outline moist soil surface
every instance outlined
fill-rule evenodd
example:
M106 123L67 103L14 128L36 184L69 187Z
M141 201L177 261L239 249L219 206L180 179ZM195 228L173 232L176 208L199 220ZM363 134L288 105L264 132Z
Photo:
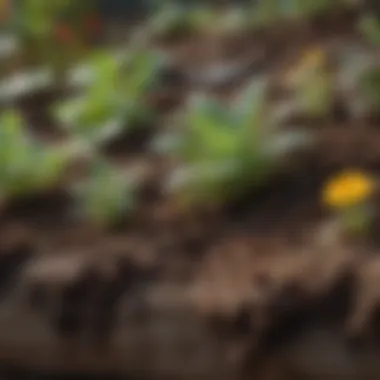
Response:
M370 242L329 236L329 217L320 204L320 190L323 183L332 174L345 167L360 167L378 175L380 159L380 133L377 116L353 119L345 108L339 106L327 120L303 120L304 126L317 131L318 144L307 152L290 174L284 171L265 187L249 194L241 201L216 210L182 213L156 190L171 166L148 150L153 133L137 133L119 140L104 149L104 153L119 166L141 165L146 172L146 187L142 205L131 220L108 232L77 221L71 212L71 199L65 192L54 192L7 205L0 216L0 366L4 378L59 377L175 379L214 378L237 379L253 378L260 379L374 379L380 376L376 338L376 307L380 298L380 264L376 227ZM312 22L279 25L271 31L227 37L194 36L155 44L173 56L173 68L165 75L163 88L148 100L160 111L154 130L159 130L166 116L181 105L189 92L202 89L228 101L249 78L259 73L270 73L274 79L308 47L322 46L334 56L347 46L358 44L369 50L356 31L357 12L338 12ZM32 132L50 144L65 138L46 113L52 94L40 94L22 100L19 105L30 122ZM220 67L232 65L237 69L231 75L209 76Z

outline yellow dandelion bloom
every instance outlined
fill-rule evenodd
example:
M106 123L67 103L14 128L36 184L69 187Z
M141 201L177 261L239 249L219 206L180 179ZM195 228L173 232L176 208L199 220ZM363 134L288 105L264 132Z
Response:
M373 193L375 186L375 181L369 176L359 171L346 171L337 176L333 177L324 187L322 193L322 197L323 203L329 207L337 209L341 209L356 205L364 201Z

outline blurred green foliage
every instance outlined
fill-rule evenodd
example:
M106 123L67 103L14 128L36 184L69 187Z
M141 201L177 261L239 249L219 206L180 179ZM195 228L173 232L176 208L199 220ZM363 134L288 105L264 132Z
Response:
M143 120L149 120L152 115L150 109L144 105L144 97L150 89L154 87L163 64L162 59L153 52L147 51L131 51L120 57L113 56L107 52L94 53L90 61L91 80L89 84L79 96L58 104L55 109L56 114L61 122L77 136L91 141L95 143L101 143L118 135L122 132L142 124Z
M4 111L0 118L0 192L1 196L6 198L11 197L28 195L42 190L46 190L57 184L62 178L72 158L70 151L68 150L56 147L47 147L30 137L26 132L21 116L13 110Z
M296 149L301 147L310 142L309 138L304 133L291 131L280 131L275 120L271 118L270 112L266 102L267 88L265 81L254 81L243 92L238 100L229 107L206 97L195 98L190 104L185 117L185 121L187 128L181 140L174 146L176 154L182 163L181 167L173 173L170 179L169 188L190 203L205 202L217 203L240 196L248 190L265 184L277 170L284 157Z

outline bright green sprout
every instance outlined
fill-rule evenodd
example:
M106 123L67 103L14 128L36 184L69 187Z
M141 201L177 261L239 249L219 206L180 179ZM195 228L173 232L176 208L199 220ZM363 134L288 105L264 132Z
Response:
M73 133L77 136L97 144L113 138L121 133L150 120L152 116L152 111L144 105L144 97L153 86L157 84L158 74L162 66L162 60L154 53L143 51L134 51L129 56L116 57L108 53L101 53L93 55L91 69L91 81L80 96L57 105L55 112L59 120Z
M124 175L120 173L104 161L95 161L88 177L75 188L74 192L83 216L91 223L96 226L105 227L111 226L119 221L126 215L133 210L135 202L135 188L131 180Z
M253 81L243 93L237 102L228 107L207 97L200 97L191 102L186 115L186 126L188 130L182 135L182 139L167 141L168 150L175 151L177 157L182 161L182 166L173 172L168 185L168 189L191 203L200 202L220 203L229 199L239 197L249 189L258 187L266 183L278 169L283 159L296 148L302 147L310 141L308 136L300 132L290 132L280 131L272 113L273 119L271 118L266 100L267 86L265 82Z
M26 134L20 115L13 111L4 111L0 118L0 192L3 198L16 197L23 196L46 190L53 187L59 183L63 177L73 157L72 153L66 146L58 147L47 147L42 145Z

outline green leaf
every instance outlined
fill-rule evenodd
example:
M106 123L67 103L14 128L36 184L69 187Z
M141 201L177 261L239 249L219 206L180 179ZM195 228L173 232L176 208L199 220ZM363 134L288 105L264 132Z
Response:
M232 122L231 115L227 112L225 107L210 99L205 99L203 96L192 99L187 117L187 123L190 128L190 132L188 137L190 141L188 153L188 158L192 157L194 153L206 160L213 159L231 154L235 148L235 134L231 126Z
M93 71L93 78L81 96L63 103L55 108L54 113L62 123L74 133L81 137L90 139L95 143L101 143L108 139L116 136L124 130L143 125L147 121L151 121L152 111L145 106L142 98L154 83L160 67L159 65L163 62L162 57L143 50L135 50L129 52L127 56L112 57L102 52L92 57Z
M211 98L203 97L194 98L185 116L187 129L180 140L175 141L173 149L175 154L179 156L182 166L173 172L168 185L170 192L175 192L191 204L199 202L214 202L218 203L244 195L249 189L259 187L272 176L289 153L296 149L304 146L308 141L302 133L289 133L280 130L277 119L267 112L268 108L266 96L267 85L265 80L253 82L245 89L237 100L228 106Z
M70 157L60 155L59 150L47 148L39 144L30 137L23 128L23 123L20 115L12 111L7 111L1 115L0 120L0 189L8 196L18 196L32 193L51 187L62 176Z

